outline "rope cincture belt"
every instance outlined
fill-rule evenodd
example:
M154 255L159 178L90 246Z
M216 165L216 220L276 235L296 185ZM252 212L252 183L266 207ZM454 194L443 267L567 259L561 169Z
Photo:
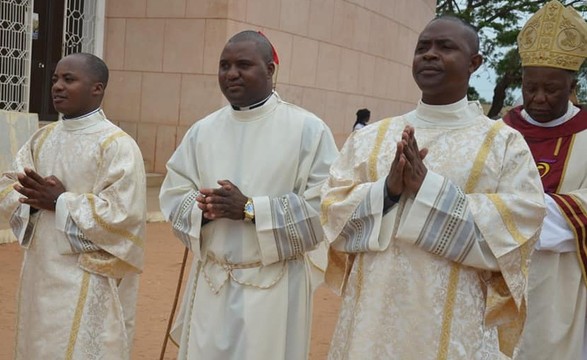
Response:
M272 288L283 276L285 272L287 260L281 261L282 266L281 270L273 280L267 285L260 285L240 280L236 278L233 271L238 270L257 268L265 267L264 266L261 261L242 263L233 263L225 259L223 260L220 259L209 253L208 254L202 268L202 271L208 285L214 294L218 294L218 293L228 278L232 279L235 283L245 286L252 287L263 290ZM210 262L221 267L228 275L226 279L217 287L213 284L206 270L206 264Z

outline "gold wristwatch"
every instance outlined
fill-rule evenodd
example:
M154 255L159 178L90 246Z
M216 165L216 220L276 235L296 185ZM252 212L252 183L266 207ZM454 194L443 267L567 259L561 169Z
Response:
M244 206L244 220L246 221L253 222L255 218L254 206L252 198L248 198L248 199Z

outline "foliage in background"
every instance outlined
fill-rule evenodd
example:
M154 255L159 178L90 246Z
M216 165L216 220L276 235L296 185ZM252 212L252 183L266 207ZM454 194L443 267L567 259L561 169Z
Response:
M477 29L481 40L481 51L484 57L486 65L494 70L497 77L491 107L488 113L488 117L497 117L505 104L513 101L511 91L521 86L521 66L516 45L517 35L528 18L548 2L544 0L437 0L436 15L450 14L463 19ZM587 70L584 65L578 75L580 85L579 100L585 104L587 97ZM581 13L587 12L587 0L560 0L564 5L573 7Z

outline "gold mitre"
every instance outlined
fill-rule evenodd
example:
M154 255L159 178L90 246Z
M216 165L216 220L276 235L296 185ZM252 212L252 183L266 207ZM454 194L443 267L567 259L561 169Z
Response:
M571 7L565 7L558 1L554 0L549 2L529 19L522 29L517 39L519 52L523 67L532 66L551 67L577 71L587 56L587 24L578 12Z

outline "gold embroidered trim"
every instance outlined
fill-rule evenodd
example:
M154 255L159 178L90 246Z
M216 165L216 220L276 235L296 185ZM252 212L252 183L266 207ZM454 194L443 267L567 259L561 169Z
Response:
M571 141L569 146L569 150L567 153L565 161L562 172L560 178L559 184L557 188L556 193L560 193L561 188L564 181L565 175L568 168L568 164L569 160L571 157L571 152L574 146L574 142L577 134L573 134L571 138Z
M385 135L389 128L392 118L387 118L382 120L381 119L381 124L378 129L378 132L376 137L374 146L370 154L368 161L368 175L371 181L377 181L377 159L382 143L385 138ZM326 198L321 202L321 208L320 217L321 225L324 225L327 221L327 214L329 209L331 205L344 199L341 193L337 195L333 195Z
M381 125L379 126L374 146L371 152L369 157L368 164L369 177L371 181L376 181L378 177L377 168L377 161L378 157L383 141L388 130L392 119L388 118L383 120Z
M109 224L97 214L95 201L93 194L87 194L86 197L92 209L92 213L94 221L103 228L107 231L113 234L118 235L129 240L139 247L143 248L143 243L142 239L135 235L130 232L123 229L113 227Z
M576 245L578 249L576 252L585 284L587 285L587 274L586 270L583 265L583 260L581 257L581 252L587 253L587 248L585 248L586 244L581 242L579 234L571 219L567 215L566 211L561 211L562 215L564 216L567 223L573 232L575 236L576 241ZM583 236L585 233L584 224L577 219L577 216L573 210L571 206L563 197L556 194L549 194L555 197L565 204L568 209L573 215L573 216L582 226L582 230ZM579 206L580 206L583 213L587 214L576 198L572 197ZM582 252L580 247L583 247Z
M448 350L450 342L450 335L458 284L460 269L460 265L454 262L451 266L451 270L449 278L449 282L447 288L447 295L444 307L440 341L439 342L439 349L437 357L440 360L446 360L448 357ZM499 121L494 123L488 132L480 148L474 161L472 169L464 189L467 194L473 192L479 180L488 155L495 138L499 130L504 126L503 122Z
M583 215L587 216L587 212L583 205L582 204L581 200L575 195L571 194L567 195L573 199ZM581 227L584 238L587 238L587 234L585 232L585 225L582 221L581 223Z
M14 191L14 185L18 182L15 182L10 185L9 185L1 191L0 192L0 200L3 200L13 189Z
M576 251L577 254L584 281L587 286L587 272L583 264L583 260L581 257L580 251ZM583 254L587 254L587 242L581 241L577 235L578 235L575 230L576 237L577 247L582 247ZM582 214L587 215L587 212L578 198L574 195L569 195L575 202L580 209ZM582 232L585 240L585 224L581 221Z
M364 263L364 253L360 253L358 261L357 278L357 287L356 292L357 290L356 299L356 306L358 305L359 299L362 292L363 285L364 279L363 265Z
M511 213L504 202L498 194L487 194L488 198L492 201L494 205L497 209L508 231L512 236L517 243L521 245L525 242L525 238L519 231L516 226Z
M83 310L87 299L88 292L90 279L90 274L84 271L82 281L80 293L74 316L68 344L65 359L69 360L73 359L73 354L79 331L81 323L81 319L83 314Z
M443 314L440 343L437 359L440 360L444 360L448 359L448 347L450 340L451 327L454 314L454 307L456 303L457 287L459 278L460 268L459 263L452 263L449 278L447 292L447 297L444 305Z
M320 217L321 221L321 225L325 224L327 220L327 212L331 205L338 201L338 200L335 196L331 196L324 199L321 204L321 212Z
M118 131L116 132L105 139L100 146L101 146L102 150L103 150L107 149L110 144L118 138L126 135L126 133L122 131Z
M364 253L358 253L357 270L357 281L355 298L355 302L353 311L355 315L357 315L360 298L362 292L364 277L363 268L364 258ZM350 339L355 329L355 320L356 316L351 316L349 328L349 337ZM345 354L350 354L350 349L351 341L347 341L345 344Z
M368 163L368 175L371 181L376 181L378 177L377 168L377 160L383 141L391 123L392 118L382 119L382 123L379 127L374 146L369 156ZM358 257L357 270L357 278L354 310L355 314L357 312L364 281L364 274L363 270L364 262L364 253L360 253ZM355 317L351 317L352 324L349 327L353 332L355 327L354 320ZM349 353L350 340L346 344L347 346L346 353Z
M45 126L45 130L41 135L38 141L34 150L34 156L33 156L35 168L38 162L38 158L40 153L41 148L49 135L55 128L59 122L55 122L55 123Z
M570 212L577 223L580 224L581 233L580 234L575 230L576 236L578 238L587 238L585 226L574 210L571 204L569 204L567 200L562 196L558 196L557 194L550 194L557 197L562 202L563 202ZM576 230L576 228L573 223L568 217L568 216L565 211L562 211L563 215L567 218L567 221L571 228ZM579 203L575 197L572 197L575 202L579 205Z
M514 240L520 245L522 245L525 241L525 237L521 234L516 226L511 213L504 202L502 198L500 198L498 194L487 194L488 197L495 207L500 215L500 216L508 231ZM529 257L530 250L528 246L522 246L520 247L521 257L521 270L526 278L528 275L527 261Z
M497 121L491 128L485 138L478 153L476 158L472 169L467 182L465 186L465 193L471 193L475 188L480 178L486 160L489 153L494 140L498 132L505 124L501 121Z
M560 146L561 148L563 138L561 137L562 138L558 138L556 146L554 152L554 156L558 156L558 155L560 151Z

